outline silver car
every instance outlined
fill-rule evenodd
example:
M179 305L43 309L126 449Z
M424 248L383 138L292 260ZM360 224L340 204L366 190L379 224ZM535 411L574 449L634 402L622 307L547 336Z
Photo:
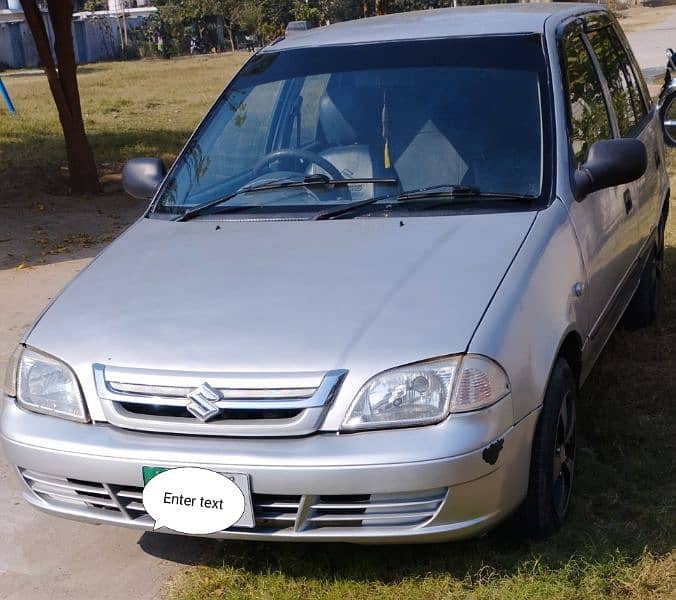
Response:
M32 506L63 517L148 530L154 525L143 504L143 486L156 471L198 465L230 476L247 499L243 519L215 536L256 540L382 542L436 541L472 537L518 511L528 534L545 537L559 528L569 509L575 466L575 407L579 390L620 319L632 328L651 324L657 314L669 191L659 120L636 61L613 15L597 5L547 4L436 10L341 23L282 38L253 56L225 89L167 174L158 159L135 159L124 167L125 188L133 195L152 199L146 214L103 252L53 302L25 336L9 367L1 419L1 439Z

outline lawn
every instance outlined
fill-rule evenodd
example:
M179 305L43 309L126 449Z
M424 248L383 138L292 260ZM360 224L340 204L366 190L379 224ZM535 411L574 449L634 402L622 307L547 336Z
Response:
M192 130L235 71L249 55L245 53L219 55L112 63L101 63L83 66L78 70L85 125L102 173L116 169L123 161L135 156L159 156L169 161L174 157ZM0 174L12 171L15 177L23 177L60 169L65 163L62 135L55 108L52 102L46 78L37 71L16 71L2 74L2 78L17 109L17 116L11 119L0 104Z
M676 228L673 217L668 225L664 316L659 324L641 333L617 332L583 390L579 413L578 475L572 513L563 530L547 542L529 542L520 537L516 522L509 522L480 539L461 543L418 546L366 547L332 544L285 544L225 542L214 545L212 553L199 559L201 566L184 569L166 585L165 594L169 600L238 599L336 599L489 598L530 599L673 598L676 573L674 497L676 490L673 462L675 453L676 331ZM80 80L87 129L103 173L116 173L124 160L134 155L154 155L170 161L245 54L91 65L81 69ZM50 199L58 210L58 198L45 194L44 180L63 180L64 155L56 113L51 104L45 79L37 74L2 75L20 114L13 120L0 111L0 175L11 173L0 195L14 188L28 197ZM670 167L676 186L676 156L670 156Z

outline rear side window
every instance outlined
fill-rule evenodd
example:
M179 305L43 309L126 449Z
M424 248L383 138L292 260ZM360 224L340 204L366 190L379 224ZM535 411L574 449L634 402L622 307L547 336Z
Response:
M564 51L567 91L570 105L571 121L570 141L578 166L586 161L590 146L596 141L611 138L611 127L601 85L596 71L584 44L579 36L574 36L566 39L564 43Z
M588 36L608 84L614 110L617 118L620 135L625 137L646 113L637 82L627 56L615 33L611 28L607 27L596 31L590 32Z
M618 36L616 31L612 28L608 28L608 33L615 47L624 72L626 74L631 94L635 116L638 123L648 112L641 91L641 87L637 79L636 72L628 55Z
M623 51L626 56L635 83L640 92L641 101L641 105L646 112L646 114L653 109L651 95L640 68L632 51L620 26L616 24L613 28L614 38L618 39Z

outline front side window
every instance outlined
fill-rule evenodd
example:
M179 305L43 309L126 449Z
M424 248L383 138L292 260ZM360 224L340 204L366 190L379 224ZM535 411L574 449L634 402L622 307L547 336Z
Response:
M551 143L546 64L540 35L516 35L326 47L263 52L251 59L224 92L176 163L155 204L155 212L176 214L201 204L236 194L228 200L228 208L271 215L292 212L316 212L333 206L437 186L469 186L482 192L527 196L536 200L548 196ZM240 188L280 182L298 182L310 177L337 179L388 180L388 184L368 181L346 185L318 185L239 193ZM387 211L378 204L373 212L384 216Z
M586 161L589 149L594 142L612 137L611 127L601 84L586 47L579 34L566 39L564 43L564 50L567 91L570 107L570 139L577 166L581 165Z
M626 136L645 113L639 91L625 53L611 27L589 32L588 37L596 55L608 85L619 130L621 136Z

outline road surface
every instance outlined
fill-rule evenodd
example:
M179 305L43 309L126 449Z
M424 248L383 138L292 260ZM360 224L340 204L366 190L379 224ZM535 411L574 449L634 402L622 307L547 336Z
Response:
M670 47L676 49L676 6L662 9L657 13L661 16L658 21L649 25L645 28L627 31L627 36L638 62L647 78L653 78L664 73L666 62L665 49ZM644 7L643 11L650 11Z

